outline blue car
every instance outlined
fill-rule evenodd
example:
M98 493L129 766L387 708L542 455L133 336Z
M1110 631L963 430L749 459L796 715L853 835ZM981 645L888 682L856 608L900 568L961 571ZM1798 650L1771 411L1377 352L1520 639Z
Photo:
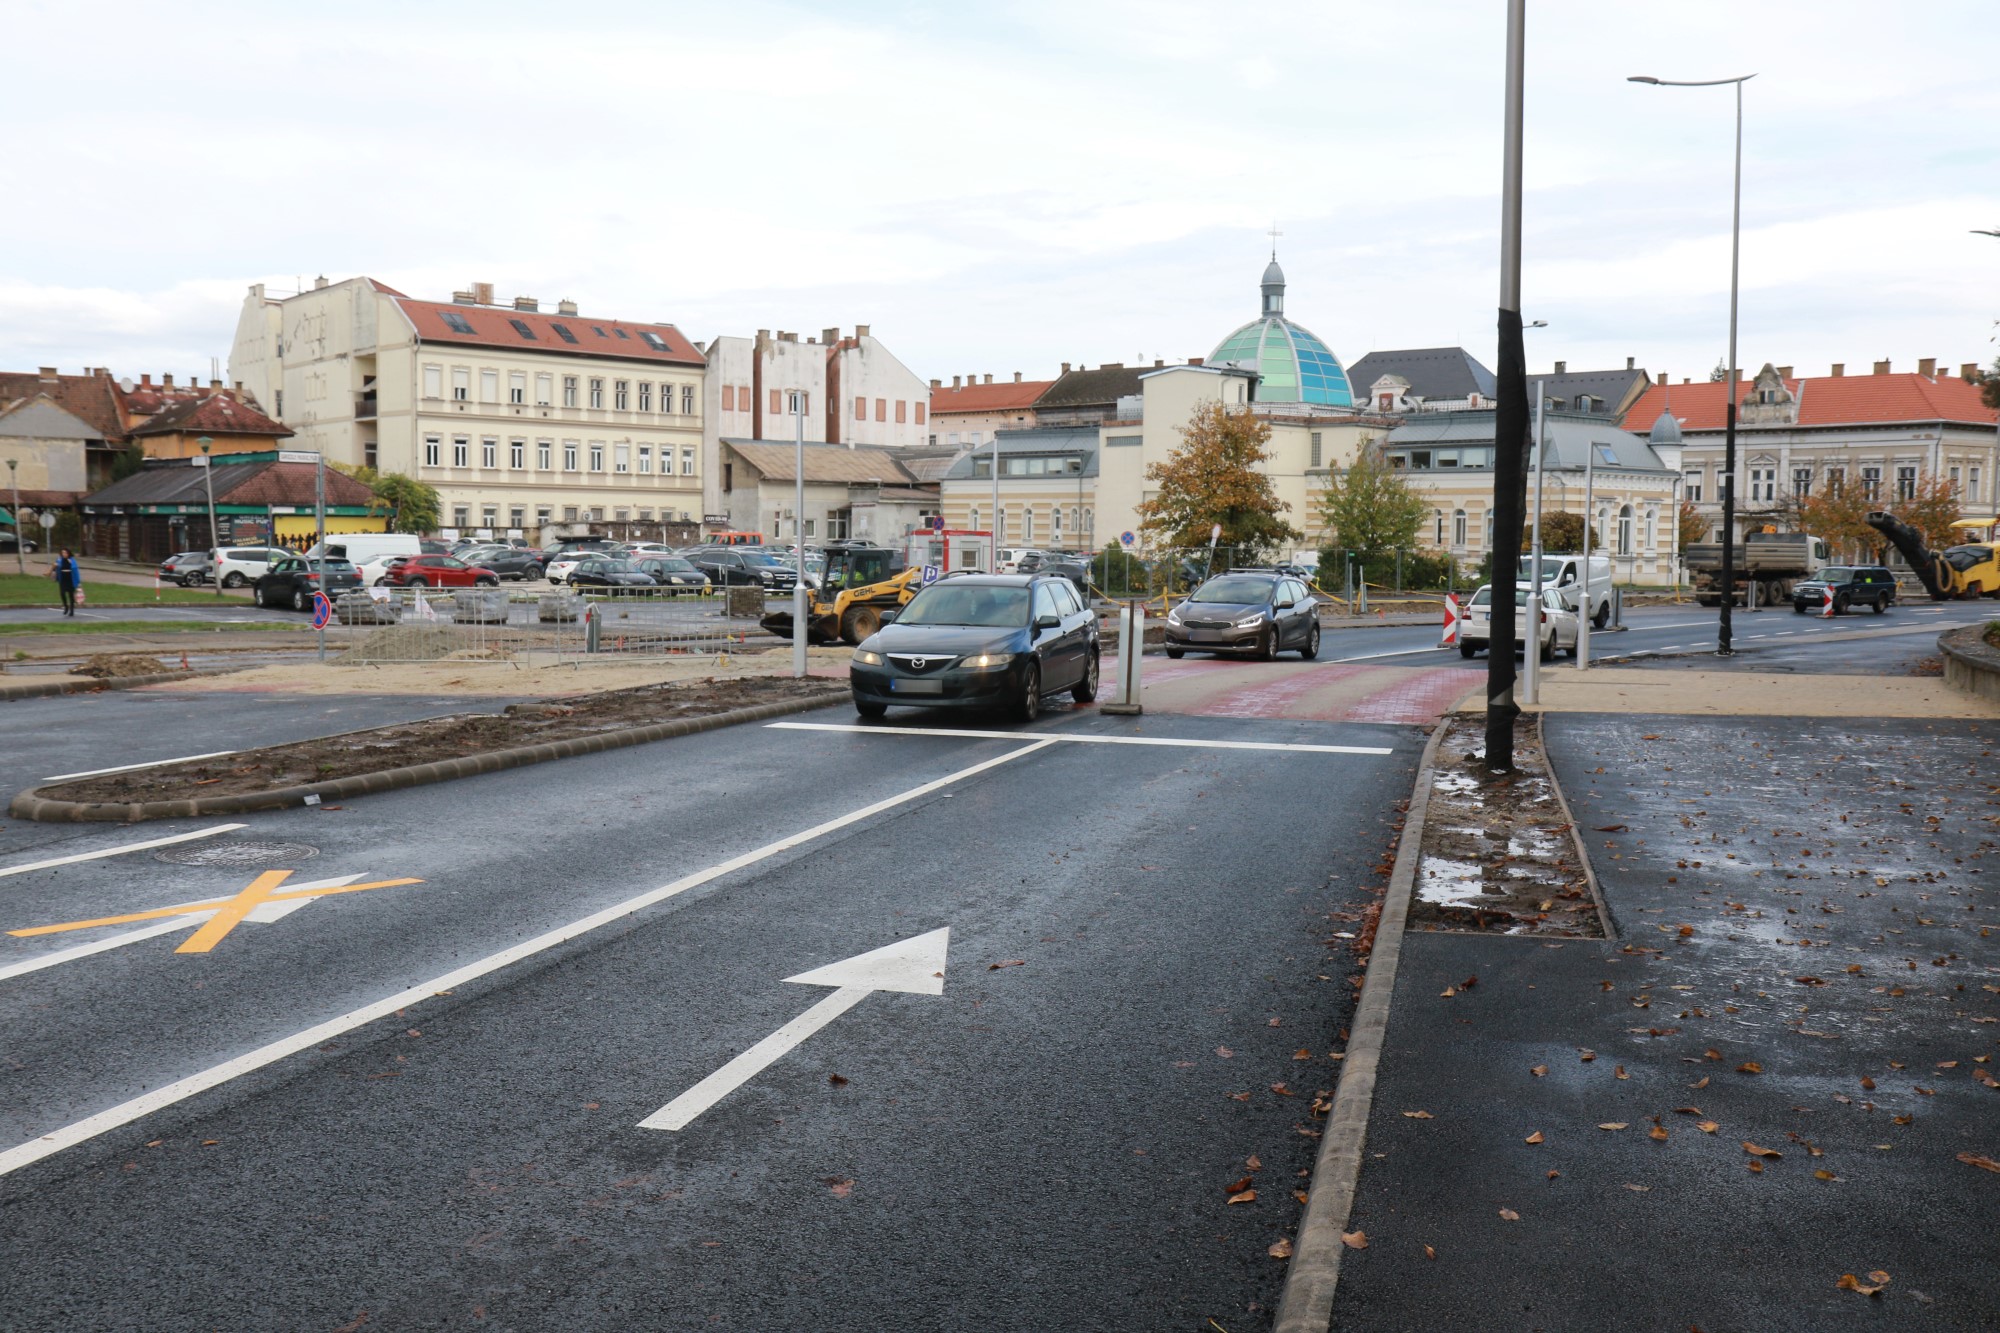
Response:
M863 718L881 718L890 706L1004 709L1023 722L1038 718L1045 696L1066 691L1080 704L1095 700L1101 675L1098 622L1067 579L1055 575L968 575L947 578L924 589L898 613L883 612L886 624L856 647L849 672L855 708Z

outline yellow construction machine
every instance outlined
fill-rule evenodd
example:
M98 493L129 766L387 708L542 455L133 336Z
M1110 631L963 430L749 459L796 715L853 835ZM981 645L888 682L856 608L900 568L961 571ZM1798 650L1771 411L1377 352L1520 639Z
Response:
M817 587L808 587L807 643L816 645L843 642L853 647L878 630L883 610L899 609L909 602L921 588L921 569L914 566L892 575L890 569L897 553L883 548L859 546L837 546L827 549L825 569ZM760 623L766 631L787 640L793 637L793 615L788 611L764 616Z
M2000 596L2000 546L1989 540L1969 540L1937 552L1927 548L1919 531L1883 510L1868 513L1865 521L1888 539L1905 557L1932 600ZM1954 536L1970 537L1982 531L1992 534L2000 518L1961 519L1951 525Z

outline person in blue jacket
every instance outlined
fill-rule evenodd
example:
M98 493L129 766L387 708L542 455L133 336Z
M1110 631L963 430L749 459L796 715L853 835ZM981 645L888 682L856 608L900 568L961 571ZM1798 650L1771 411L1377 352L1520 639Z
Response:
M63 548L58 559L52 567L51 572L57 583L65 616L74 617L76 610L77 595L81 582L81 569L69 548Z

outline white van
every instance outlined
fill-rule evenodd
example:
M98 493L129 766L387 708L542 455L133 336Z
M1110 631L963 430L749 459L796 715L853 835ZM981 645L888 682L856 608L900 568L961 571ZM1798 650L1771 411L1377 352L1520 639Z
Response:
M307 554L308 558L343 558L355 565L363 580L363 587L372 587L381 576L388 561L403 556L414 556L422 553L421 539L417 534L394 533L353 533L349 534L329 534L323 544L316 544Z
M1601 629L1609 622L1612 606L1612 570L1610 557L1603 555L1590 555L1589 561L1590 603L1589 614L1594 628ZM1585 557L1574 554L1552 554L1545 552L1542 558L1542 582L1545 588L1567 589L1582 583ZM1517 580L1524 585L1533 583L1535 574L1532 556L1521 556L1517 568ZM1571 592L1564 597L1567 603L1575 603L1577 593Z

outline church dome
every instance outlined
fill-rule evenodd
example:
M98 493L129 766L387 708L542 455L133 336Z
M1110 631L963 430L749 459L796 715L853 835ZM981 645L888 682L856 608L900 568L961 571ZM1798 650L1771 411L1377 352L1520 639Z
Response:
M1234 364L1260 375L1256 399L1267 402L1297 402L1352 407L1354 399L1347 375L1338 359L1315 334L1283 317L1284 276L1274 254L1261 279L1262 317L1238 328L1220 343L1208 359L1210 365Z

